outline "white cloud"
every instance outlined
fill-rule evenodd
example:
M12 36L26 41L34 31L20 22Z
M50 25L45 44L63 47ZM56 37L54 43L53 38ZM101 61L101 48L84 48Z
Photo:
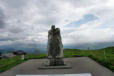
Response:
M47 36L48 30L49 30L51 25L54 24L61 29L62 38L64 45L67 44L71 45L72 44L81 44L85 43L102 42L107 42L114 41L112 38L114 37L113 29L114 27L114 23L113 21L114 17L113 12L114 14L114 4L113 0L17 0L19 1L15 0L0 0L0 11L1 9L5 16L5 18L4 19L6 27L0 29L1 32L0 33L1 38L0 39L2 41L1 45L2 45L4 41L4 44L11 43L20 43L18 42L24 43L36 43L34 42L45 44L47 41ZM77 27L78 26L70 27L72 26L67 27L66 25L74 21L77 21L83 18L86 14L91 14L99 18L97 20L88 22L89 23L81 24L81 25ZM10 43L9 41L10 39Z

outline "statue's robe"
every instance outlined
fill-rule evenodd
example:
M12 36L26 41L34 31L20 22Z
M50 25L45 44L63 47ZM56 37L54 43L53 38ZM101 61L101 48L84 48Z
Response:
M61 39L60 30L61 29L58 28L54 29L52 31L52 29L48 31L48 47L47 45L48 51L48 58L62 58L63 56L63 47Z

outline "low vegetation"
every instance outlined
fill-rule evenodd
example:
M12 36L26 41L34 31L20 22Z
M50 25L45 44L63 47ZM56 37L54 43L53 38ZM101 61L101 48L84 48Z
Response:
M25 60L32 59L39 59L46 58L46 54L28 54L26 55L25 56Z
M16 66L16 65L21 63L25 61L20 59L22 58L20 56L16 56L14 57L13 57L5 59L1 59L0 62L0 72L2 72L11 68L12 67Z
M87 56L91 58L104 66L108 68L114 72L114 47L110 47L106 48L98 50L86 50L72 49L64 49L64 56L65 58L72 57L78 57ZM25 59L23 60L22 61L21 56L17 56L6 59L1 59L0 62L0 72L2 72L15 66L18 64L19 64L27 60L32 59L39 59L46 58L46 54L27 54L26 56L25 54Z
M87 56L91 58L99 63L104 66L108 68L114 72L114 47L109 47L107 48L106 48L98 50L85 50L71 49L65 49L64 52L64 56L67 57L74 57Z

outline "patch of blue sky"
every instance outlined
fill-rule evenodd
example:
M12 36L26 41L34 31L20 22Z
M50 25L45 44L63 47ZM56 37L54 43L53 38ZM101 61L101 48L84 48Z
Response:
M85 14L87 15L83 15L85 16L81 19L77 21L74 21L66 25L66 27L72 27L76 26L76 27L89 22L92 21L99 19L98 18L98 17L92 14Z
M114 28L114 21L112 20L108 20L110 21L105 21L98 27L101 28L103 29L104 28Z

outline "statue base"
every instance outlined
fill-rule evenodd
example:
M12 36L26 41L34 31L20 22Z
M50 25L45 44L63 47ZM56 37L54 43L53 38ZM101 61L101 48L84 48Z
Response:
M52 58L50 59L49 60L49 66L56 66L65 65L63 59L61 58Z
M72 67L69 65L64 63L63 59L61 58L51 58L50 57L49 62L43 64L38 68L41 69L70 69Z
M54 66L44 65L42 66L41 66L37 69L68 69L73 68L69 65L65 65L61 66L63 65L59 66Z

